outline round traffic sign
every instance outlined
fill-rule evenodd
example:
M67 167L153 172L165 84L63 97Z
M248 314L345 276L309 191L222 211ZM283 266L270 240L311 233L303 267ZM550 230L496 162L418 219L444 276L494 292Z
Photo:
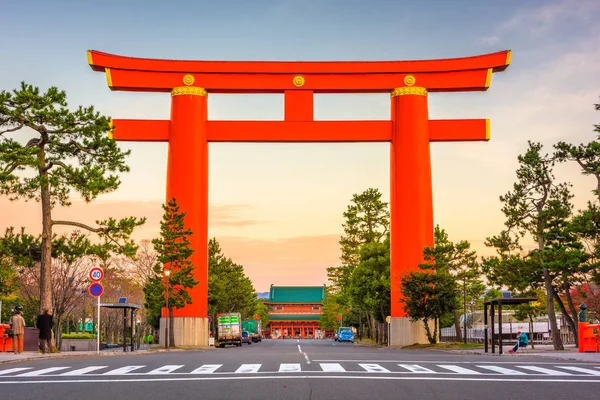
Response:
M212 321L212 319L209 315L208 317L208 323L210 324Z
M98 282L103 279L104 275L103 269L99 267L95 267L90 270L89 275L90 279L95 282Z
M100 296L103 292L103 287L100 283L96 282L90 285L89 292L92 296L96 297Z

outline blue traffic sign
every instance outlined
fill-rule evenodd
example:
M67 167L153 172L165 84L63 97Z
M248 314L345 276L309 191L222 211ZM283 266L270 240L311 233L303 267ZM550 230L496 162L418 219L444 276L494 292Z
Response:
M89 289L89 293L93 296L96 297L100 296L103 292L103 287L100 283L96 282L92 284L91 284Z
M209 315L208 317L208 323L210 324L212 321L212 319Z

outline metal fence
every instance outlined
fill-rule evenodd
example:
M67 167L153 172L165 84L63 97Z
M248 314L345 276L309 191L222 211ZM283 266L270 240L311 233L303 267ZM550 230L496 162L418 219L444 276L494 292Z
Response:
M461 335L457 335L455 327L449 327L440 329L439 342L465 342L463 337L465 328L461 327ZM466 329L466 343L477 344L484 344L485 328L481 327L472 327ZM528 335L530 340L533 344L552 344L551 335L547 332L537 332L529 333L526 328L525 331ZM560 334L563 344L575 344L575 339L574 334L569 326L561 326L560 330ZM509 344L516 341L517 330L503 331L502 340L503 344ZM488 342L491 346L491 328L488 328ZM495 343L498 343L497 327L495 328L496 333L493 339Z

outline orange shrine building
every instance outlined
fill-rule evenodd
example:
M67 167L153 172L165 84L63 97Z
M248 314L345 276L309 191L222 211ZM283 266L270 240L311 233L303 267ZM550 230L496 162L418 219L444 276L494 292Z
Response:
M269 298L264 301L268 308L269 325L265 332L272 339L323 339L334 332L327 332L321 328L320 323L322 311L323 299L325 295L325 286L277 286L271 285L270 289Z

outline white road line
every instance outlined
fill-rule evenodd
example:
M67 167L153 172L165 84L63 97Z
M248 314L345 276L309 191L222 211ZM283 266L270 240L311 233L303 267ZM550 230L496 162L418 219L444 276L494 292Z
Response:
M577 367L569 366L556 366L559 368L565 369L577 372L579 372L592 375L600 376L600 371L597 371L589 369Z
M540 372L544 374L551 375L563 375L561 376L567 375L571 375L571 374L564 372L560 371L552 370L545 368L533 366L517 366L520 368L526 369L537 372Z
M191 374L209 374L214 372L223 365L221 364L206 364L191 372Z
M338 363L320 363L321 369L325 372L345 372L346 370Z
M157 378L127 378L105 379L75 379L69 380L65 379L49 380L0 380L0 385L7 384L49 384L53 383L60 384L72 383L76 384L87 383L95 384L102 383L115 384L113 383L152 382L185 381L215 381L238 380L257 380L280 379L354 379L377 380L394 380L398 381L402 380L413 381L467 381L474 382L478 381L493 382L522 382L526 383L537 382L545 382L546 384L559 383L591 383L596 385L600 384L600 380L596 379L579 379L557 378L553 379L508 378L484 378L449 376L438 376L434 377L430 376L425 377L421 376L387 376L365 375L361 376L353 375L341 375L267 375L261 376L255 375L219 376L195 377L185 377L177 378L173 377Z
M298 343L298 349L301 354L302 352L301 347Z
M89 366L91 367L87 367L78 369L61 374L59 375L64 376L78 376L94 371L104 368L108 368L108 366Z
M159 368L153 370L147 373L148 375L157 374L168 374L174 371L183 367L185 366L183 365L166 365Z
M145 365L142 365L138 366L127 366L115 369L104 373L103 375L122 375L126 374L131 371L145 367Z
M354 362L377 363L398 363L439 364L447 362L447 360L427 361L429 360L378 360L356 359L314 359L315 362ZM527 364L544 365L544 364L556 366L557 365L590 365L584 362L566 362L562 363L552 362L543 362L509 361L505 362L501 361L454 361L453 364L510 364L514 365L519 364ZM600 368L599 366L595 368Z
M301 372L301 368L299 363L286 363L288 364L283 363L285 364L280 364L279 372Z
M262 365L263 364L243 364L234 372L237 373L254 373L258 372L258 371Z
M34 371L29 372L17 375L15 375L21 377L32 376L37 376L48 373L65 369L72 368L69 366L65 366L67 367L52 367Z
M411 372L418 373L436 373L435 371L428 369L416 364L399 364L397 365L408 370Z
M368 372L390 372L389 370L377 364L365 364L359 363L360 366Z
M32 367L22 367L18 368L13 368L0 371L0 375L3 375L10 374L10 373L22 371L32 369Z
M500 373L506 375L526 375L525 373L520 371L492 365L477 365L477 367L489 370Z
M480 374L480 372L479 372L465 368L455 365L438 365L439 367L447 369L455 372L461 374Z
M307 364L311 364L311 362L307 354L303 352L302 354L303 354L306 360Z

